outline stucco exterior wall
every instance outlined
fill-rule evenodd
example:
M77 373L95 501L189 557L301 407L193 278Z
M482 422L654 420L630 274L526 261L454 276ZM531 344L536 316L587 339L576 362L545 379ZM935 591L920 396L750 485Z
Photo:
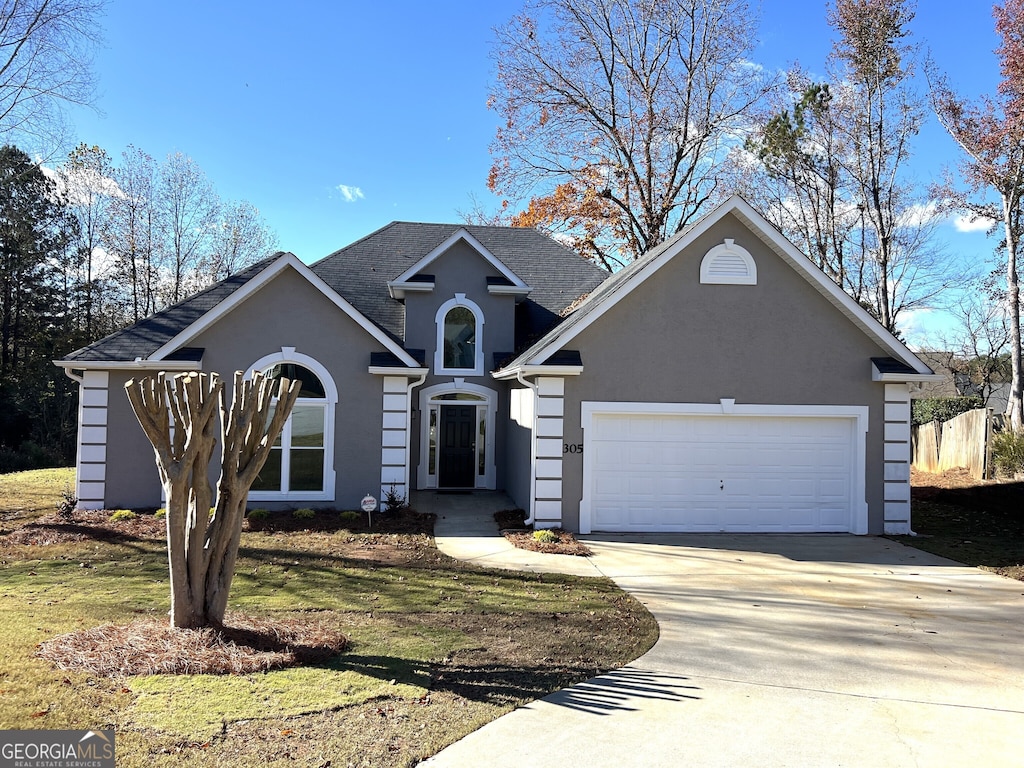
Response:
M296 272L288 268L187 345L205 348L202 370L220 373L230 394L233 372L248 369L262 357L281 352L282 347L294 347L296 352L314 358L331 372L339 397L333 422L335 482L334 501L301 503L305 506L357 509L362 496L380 488L382 437L382 378L368 373L371 353L385 348ZM108 506L157 506L160 492L150 445L134 417L122 388L129 375L111 376L107 492ZM258 502L265 507L295 506L296 502ZM215 482L218 470L215 456L210 480Z
M508 419L508 428L505 452L506 480L504 487L508 495L519 508L529 511L531 498L533 417L535 406L535 398L532 390L516 386L509 390L510 408L504 414Z
M870 407L866 454L866 499L869 509L869 533L883 532L883 453L884 385L871 381L871 357L887 354L731 214L727 216L566 345L581 352L585 372L565 380L564 441L582 444L581 405L584 401L716 403L727 397L744 404L862 405ZM703 255L729 237L752 254L757 266L757 285L702 285L698 276ZM563 456L563 525L577 531L583 487L582 456L570 454Z
M105 507L109 509L128 508L155 508L161 506L161 488L152 445L143 431L131 407L124 385L130 378L140 378L148 373L130 373L115 371L109 374L108 399L107 460L106 469Z
M496 391L497 395L494 444L495 452L496 488L504 488L507 483L504 458L507 436L508 386L490 377L495 353L510 353L514 351L515 300L513 296L492 295L488 292L487 278L500 276L500 272L491 265L466 242L459 241L425 268L424 272L434 275L434 290L429 293L407 293L406 298L406 349L425 349L425 364L431 371L414 396L415 409L413 423L415 438L413 448L413 466L418 468L420 461L420 446L425 417L419 410L419 391L439 384L451 383L456 378ZM435 374L435 354L437 346L437 311L443 305L457 295L462 294L479 307L484 319L483 330L477 329L478 342L482 337L483 375ZM419 488L424 486L417 470L415 482Z

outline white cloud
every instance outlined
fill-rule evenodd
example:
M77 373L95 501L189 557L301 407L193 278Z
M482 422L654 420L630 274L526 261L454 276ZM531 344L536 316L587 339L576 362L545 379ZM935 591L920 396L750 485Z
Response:
M964 215L960 215L954 218L953 223L957 231L965 233L974 232L985 232L995 224L993 220L986 217L975 218Z
M356 202L357 200L364 199L365 196L360 187L340 184L336 187L341 194L345 202Z
M902 211L899 217L899 224L908 227L922 227L934 221L939 214L939 208L938 203L933 201L923 204L915 204Z

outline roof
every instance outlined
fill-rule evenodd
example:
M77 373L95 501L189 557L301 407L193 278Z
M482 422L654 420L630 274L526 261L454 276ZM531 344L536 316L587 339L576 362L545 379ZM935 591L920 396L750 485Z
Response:
M608 277L608 273L535 230L526 228L394 222L335 252L309 267L301 266L325 284L325 290L333 291L397 344L403 346L405 304L390 297L387 284L426 257L459 232L463 230L533 290L517 307L516 338L532 340L548 330L579 296L592 290ZM163 349L171 342L180 341L191 325L201 326L216 314L208 314L233 297L235 293L281 260L296 264L295 255L279 252L172 306L66 356L61 363L112 362L146 360L162 349L166 360L174 350ZM189 353L192 358L202 351Z
M509 227L401 222L394 222L313 264L311 269L346 298L363 314L398 340L404 332L404 305L389 296L387 283L404 274L460 230L464 230L533 290L519 307L517 335L535 336L546 331L559 320L561 312L581 295L591 290L608 278L608 273L534 229Z
M734 214L763 242L893 358L893 363L900 366L901 372L884 375L886 380L893 380L897 377L909 377L903 380L931 380L937 378L930 368L905 345L889 332L790 242L769 222L739 196L733 196L684 230L661 244L609 278L581 302L564 322L556 326L507 365L507 371L542 364L568 344L582 331L640 284L656 273L660 268L728 214Z
M97 362L130 361L140 358L146 359L182 331L233 294L269 266L287 254L278 252L178 303L65 356L64 361Z

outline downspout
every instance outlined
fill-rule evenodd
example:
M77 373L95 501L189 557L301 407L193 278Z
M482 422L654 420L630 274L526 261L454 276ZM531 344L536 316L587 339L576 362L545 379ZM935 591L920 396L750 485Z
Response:
M82 385L84 381L84 376L76 375L73 373L73 369L61 367L67 377L80 385Z
M537 451L536 441L537 437L537 394L538 386L525 380L521 369L516 371L516 377L518 382L533 392L531 435L531 466L530 493L528 517L524 521L525 526L534 524L535 501L536 497Z
M406 483L406 503L408 504L411 500L412 487L411 466L411 446L413 438L411 429L412 423L411 415L412 413L412 390L421 385L425 380L428 374L421 374L418 380L407 385L406 412L406 436L405 457Z

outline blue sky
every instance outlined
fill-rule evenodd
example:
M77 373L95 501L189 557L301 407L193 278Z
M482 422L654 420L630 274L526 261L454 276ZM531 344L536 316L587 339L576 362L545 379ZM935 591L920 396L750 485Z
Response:
M278 235L280 245L309 263L393 220L458 221L476 197L487 206L497 203L485 186L490 160L488 149L498 118L485 105L493 68L489 55L493 29L521 8L518 0L479 2L385 2L310 0L288 3L182 0L170 3L111 0L103 22L105 43L96 60L99 113L79 108L71 113L77 140L103 147L115 158L131 143L158 158L177 150L195 158L225 199L245 199L256 205ZM971 95L992 91L997 78L991 3L978 0L921 0L913 28L916 40L927 45L961 90ZM832 40L823 0L765 0L761 5L760 46L753 58L765 67L782 68L797 60L810 71L820 71ZM925 182L955 160L956 148L933 121L916 144L915 173ZM981 234L964 235L950 225L943 234L951 250L972 261L986 258L994 245Z

